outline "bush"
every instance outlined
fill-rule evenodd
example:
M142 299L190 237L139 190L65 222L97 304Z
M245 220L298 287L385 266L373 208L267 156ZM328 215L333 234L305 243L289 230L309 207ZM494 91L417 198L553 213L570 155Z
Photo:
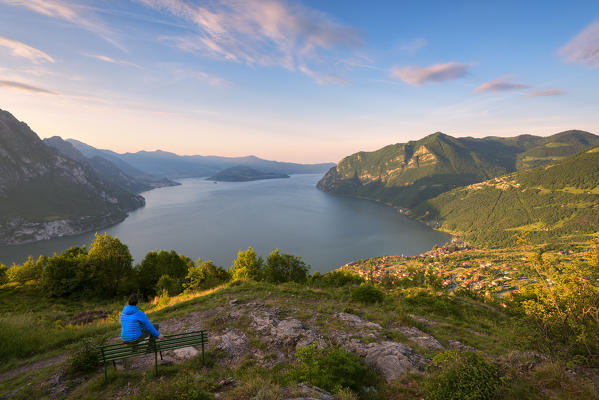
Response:
M161 293L166 292L170 296L175 296L181 292L181 283L175 279L165 274L160 277L156 285L156 292Z
M39 281L41 277L43 269L47 261L47 257L41 256L36 263L33 259L30 255L27 260L21 265L14 265L6 271L6 277L9 282L17 282L23 284L31 280Z
M233 279L249 279L257 281L261 280L263 269L263 259L257 256L253 248L249 246L246 251L239 250L237 258L230 269L231 274Z
M268 282L275 283L292 282L303 283L306 281L309 268L301 259L301 257L296 257L292 255L283 253L281 255L278 248L270 253L264 266L262 279Z
M8 279L6 275L8 268L6 265L2 264L0 264L0 285L2 285L8 282Z
M359 285L365 282L363 278L356 274L348 271L342 270L335 270L322 275L320 273L316 272L310 277L309 284L313 286L320 287L340 287L348 285Z
M199 258L196 267L190 267L189 269L183 285L186 291L196 291L209 289L229 281L231 277L230 274L221 267L217 266L210 260L202 262Z
M163 250L148 252L140 264L135 267L136 282L139 290L144 297L152 296L158 293L156 286L159 280L163 275L167 275L176 280L183 281L187 274L189 269L194 266L192 260L182 255L178 254L174 251L169 252Z
M424 386L431 400L479 400L494 399L500 387L500 379L498 369L479 354L472 352L465 352L445 351L436 355L433 359L430 373L424 381Z
M97 355L97 343L90 339L83 339L80 345L70 356L67 361L67 373L71 375L77 375L95 371L100 366L100 362Z
M352 300L368 304L379 303L383 302L385 295L382 291L378 289L371 285L363 284L359 287L351 289L351 296Z
M296 353L296 357L300 364L291 371L292 378L302 382L308 383L328 391L334 392L344 388L348 388L358 392L364 387L376 384L376 375L368 367L363 359L338 347L331 347L319 349L313 344L300 348Z

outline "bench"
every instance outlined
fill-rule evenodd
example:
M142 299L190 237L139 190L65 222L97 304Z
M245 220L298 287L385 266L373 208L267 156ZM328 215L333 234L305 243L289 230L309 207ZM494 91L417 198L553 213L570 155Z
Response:
M162 351L171 350L192 346L201 346L202 350L202 361L204 364L204 348L207 343L207 333L203 330L199 331L195 331L165 336L162 340L157 340L152 336L137 343L129 343L123 342L116 344L103 344L98 347L98 358L103 363L104 369L105 380L107 380L107 365L111 360L116 369L115 361L137 356L154 353L155 357L155 374L158 375L158 353L162 361Z

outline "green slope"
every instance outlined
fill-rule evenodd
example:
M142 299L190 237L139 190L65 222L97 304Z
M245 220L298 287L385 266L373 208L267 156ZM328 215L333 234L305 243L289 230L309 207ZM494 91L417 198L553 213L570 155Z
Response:
M416 216L446 230L461 234L467 240L488 246L499 246L508 245L514 242L514 235L522 231L529 231L531 240L535 242L549 242L562 240L587 239L599 231L599 146L580 154L566 158L556 164L521 171L450 191L427 201L414 209Z
M455 138L438 132L417 141L411 141L407 143L390 145L373 152L360 152L344 158L322 178L318 185L320 189L331 193L361 197L381 201L396 207L412 209L424 201L455 188L482 181L521 169L552 162L599 144L599 136L580 131L567 131L548 137L525 135L509 138L490 137L484 138Z

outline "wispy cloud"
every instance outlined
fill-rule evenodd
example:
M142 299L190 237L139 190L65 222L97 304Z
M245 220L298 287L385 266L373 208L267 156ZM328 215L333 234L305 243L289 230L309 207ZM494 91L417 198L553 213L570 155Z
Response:
M0 0L0 2L11 5L24 7L30 10L46 16L67 21L84 29L91 31L117 47L122 49L121 44L116 41L114 33L109 30L105 25L90 12L89 8L77 4L73 4L60 0Z
M412 52L420 49L424 47L428 44L427 40L424 38L417 38L403 44L398 48L403 51Z
M207 83L212 86L231 86L232 84L230 81L208 73L202 71L194 70L187 69L187 68L176 67L171 70L171 72L175 78L179 80L186 79L192 79Z
M350 82L338 75L330 73L323 73L316 71L310 69L304 65L305 66L299 66L299 70L307 75L313 79L317 83L321 85L349 85Z
M420 67L412 66L400 68L398 67L393 67L389 75L394 78L398 78L407 83L413 85L420 85L431 82L442 82L455 79L460 78L468 74L468 64L453 62L437 64L426 67Z
M581 32L568 43L557 51L567 62L584 64L594 68L599 68L599 20L596 20Z
M288 3L283 0L216 0L201 4L194 4L180 0L137 0L142 4L173 16L185 24L193 33L183 36L165 37L161 39L183 50L229 61L246 63L252 65L276 66L292 70L302 70L301 66L313 64L327 64L334 56L333 51L354 49L362 44L362 38L356 29L336 22L326 14L306 7L298 3ZM307 71L314 71L313 65L303 72L311 76Z
M563 95L567 92L566 91L561 89L548 89L544 90L537 90L526 94L525 97L532 98L537 97L541 97L556 96Z
M88 57L94 58L109 63L121 65L133 67L139 69L143 69L142 67L134 63L123 60L119 60L112 58L108 56L96 54L89 54L85 53L84 55Z
M41 63L46 62L53 63L54 59L50 56L42 51L21 42L14 40L8 38L0 35L0 47L4 47L9 49L12 55L19 57L25 58L35 63Z
M0 80L0 88L6 88L19 90L31 92L35 93L52 94L58 94L52 91L31 85L19 82L6 80Z
M494 80L486 82L474 89L474 93L496 92L516 90L525 89L531 87L526 84L509 81L507 77L501 77Z

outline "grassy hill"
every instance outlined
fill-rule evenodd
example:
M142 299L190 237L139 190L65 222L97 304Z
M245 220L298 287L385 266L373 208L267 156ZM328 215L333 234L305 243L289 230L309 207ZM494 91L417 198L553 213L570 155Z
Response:
M415 215L422 220L428 221L446 230L463 235L466 240L494 247L508 245L514 242L514 234L524 231L530 231L530 239L536 242L552 242L570 240L584 240L596 235L599 230L599 148L597 147L551 165L517 172L450 191L427 201L414 209Z
M373 152L362 152L346 157L327 173L318 184L318 188L331 193L361 197L381 201L396 207L411 209L426 200L453 189L533 166L544 165L594 146L599 145L599 136L580 131L567 131L548 137L538 137L530 135L524 135L512 138L489 137L480 139L472 138L455 138L439 132L419 140L401 144L390 145Z

